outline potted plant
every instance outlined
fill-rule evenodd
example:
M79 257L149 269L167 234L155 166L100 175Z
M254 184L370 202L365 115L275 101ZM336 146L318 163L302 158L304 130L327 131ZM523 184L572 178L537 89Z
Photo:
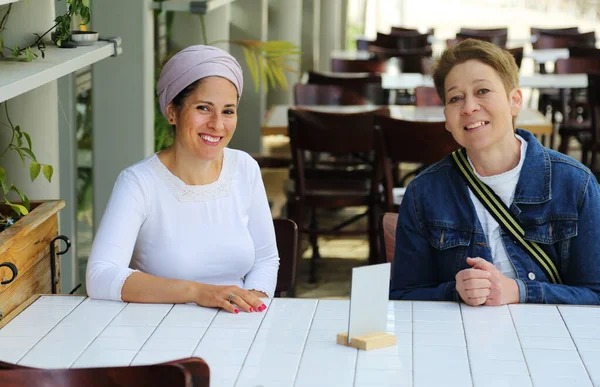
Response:
M31 202L25 193L14 185L2 166L6 156L11 153L17 153L24 164L29 164L28 173L32 182L42 175L50 182L53 174L53 166L38 162L34 152L31 136L11 121L7 101L0 104L6 114L7 124L3 125L11 132L9 144L0 151L0 184L3 197L0 206L0 320L34 294L38 294L59 292L59 263L54 254L54 241L58 236L58 212L66 204L61 200L38 202Z

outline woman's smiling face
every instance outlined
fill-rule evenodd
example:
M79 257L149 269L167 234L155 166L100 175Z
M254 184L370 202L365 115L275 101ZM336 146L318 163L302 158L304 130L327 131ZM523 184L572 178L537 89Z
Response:
M516 117L520 110L522 101L522 93L518 88L507 92L500 77L492 67L477 60L469 60L453 67L446 77L444 85L445 97L444 106L444 114L446 118L446 129L450 131L457 142L468 150L485 150L501 142L514 137L513 117Z
M176 129L175 141L189 152L194 154L201 160L216 160L222 155L223 149L229 143L237 125L237 115L238 95L236 87L227 79L215 76L211 76L202 79L192 93L185 98L181 107L177 109L171 102L167 108L167 115L173 118Z

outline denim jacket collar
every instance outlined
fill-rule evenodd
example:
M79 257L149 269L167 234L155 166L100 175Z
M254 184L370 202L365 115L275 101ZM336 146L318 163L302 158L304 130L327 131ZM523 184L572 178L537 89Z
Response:
M517 133L528 143L526 157L521 170L519 179L517 184L513 203L534 204L543 203L551 200L551 167L550 156L546 150L530 132L521 129L517 129ZM539 172L543 170L543 174Z

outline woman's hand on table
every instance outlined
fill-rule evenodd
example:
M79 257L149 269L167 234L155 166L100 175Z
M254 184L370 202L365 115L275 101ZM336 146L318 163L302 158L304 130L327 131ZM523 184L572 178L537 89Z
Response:
M486 300L484 305L492 306L496 306L515 303L519 303L519 291L518 286L515 280L507 277L501 272L491 263L481 258L467 258L467 263L475 269L482 270L490 274L489 279L491 284L490 289L491 291Z
M251 291L240 288L236 286L231 286L213 285L196 283L194 289L194 302L200 306L209 307L219 307L231 313L239 313L240 310L247 312L263 312L267 307L259 297L267 297L264 293L256 291Z

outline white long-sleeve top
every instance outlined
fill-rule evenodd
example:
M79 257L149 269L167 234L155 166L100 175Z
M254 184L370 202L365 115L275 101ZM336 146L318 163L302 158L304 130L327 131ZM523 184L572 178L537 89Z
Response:
M243 288L261 291L272 297L275 290L279 260L272 218L258 163L245 152L225 148L222 169L217 182L199 186L187 185L167 169L156 154L122 171L117 180L94 240L86 272L87 292L91 298L121 300L121 288L128 276L136 270L164 278L179 279L217 285L236 285Z

